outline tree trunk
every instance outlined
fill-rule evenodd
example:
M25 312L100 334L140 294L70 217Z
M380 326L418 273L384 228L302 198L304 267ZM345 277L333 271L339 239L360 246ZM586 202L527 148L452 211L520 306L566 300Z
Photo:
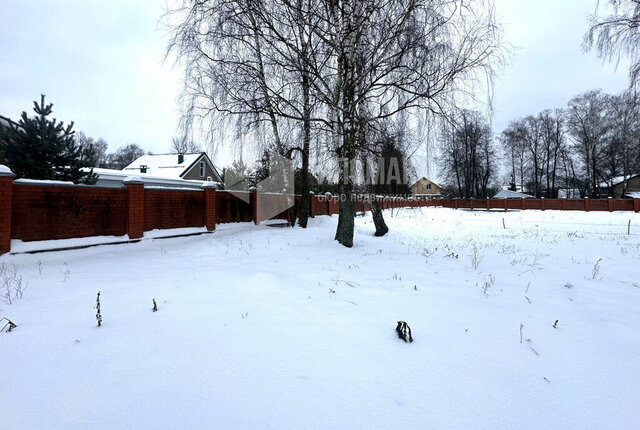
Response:
M375 236L380 237L385 235L389 230L389 229L384 220L383 215L378 203L375 195L372 195L370 199L370 204L372 216L374 223L376 229Z
M339 215L338 224L336 232L335 239L344 246L349 248L353 246L355 209L352 197L352 184L343 182L340 186Z
M308 176L309 174L309 157L311 133L311 107L310 96L311 86L309 68L307 61L303 61L301 79L301 83L303 95L303 130L304 134L302 152L302 169L301 188L300 192L302 196L299 224L303 229L307 227L310 205L309 186ZM309 43L305 37L304 30L304 20L302 12L302 3L300 0L298 4L299 20L299 36L302 43L302 55L305 59L308 55Z

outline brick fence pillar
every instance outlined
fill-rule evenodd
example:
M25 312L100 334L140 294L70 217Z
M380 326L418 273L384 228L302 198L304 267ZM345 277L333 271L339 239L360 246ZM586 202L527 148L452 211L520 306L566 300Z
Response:
M8 167L0 165L0 255L10 251L11 231L12 205L12 199L13 181L14 175Z
M260 220L258 218L258 209L257 192L257 188L255 187L251 187L250 190L250 203L252 216L252 220L255 225L259 225L260 224Z
M608 198L608 208L609 212L613 212L614 208L614 202L612 197L610 195Z
M589 199L590 198L586 197L584 199L584 208L586 212L589 212L590 208L589 203Z
M540 198L540 203L541 211L545 211L545 198L543 197Z
M639 211L640 213L640 198L634 198L634 212L638 213Z
M127 222L127 232L130 239L137 239L143 237L144 229L144 181L139 177L132 176L134 177L127 177L123 182L127 189L128 197Z
M203 191L204 195L204 224L208 231L214 231L216 224L216 197L217 199L215 186L213 182L205 182L202 186Z

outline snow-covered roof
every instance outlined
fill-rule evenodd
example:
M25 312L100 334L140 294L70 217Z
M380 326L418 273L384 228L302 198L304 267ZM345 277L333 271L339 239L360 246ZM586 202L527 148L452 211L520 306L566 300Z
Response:
M533 198L533 196L526 194L509 190L501 190L492 198Z
M600 183L599 186L602 188L608 188L608 187L617 185L623 182L628 179L632 178L639 175L633 174L632 175L624 176L618 176L610 179L609 181Z
M636 199L634 198L636 198L640 199L640 192L628 192L626 195L628 197Z
M183 154L184 160L179 164L179 154L169 154L147 155L141 156L122 170L130 173L134 171L140 175L140 166L147 166L146 174L161 177L179 179L204 153Z
M191 167L199 160L205 161L215 173L216 177L212 179L217 180L221 180L220 175L218 171L205 152L201 152L190 154L184 154L181 164L178 154L170 154L144 155L133 162L122 170L125 172L140 174L140 166L147 166L146 174L157 176L165 178L179 179L188 172Z
M180 178L171 178L164 176L153 175L131 171L124 171L112 169L98 168L93 168L93 172L97 174L99 179L114 181L124 181L127 177L134 176L141 178L145 183L159 185L184 186L182 187L198 188L203 185L203 181L195 180L188 180Z

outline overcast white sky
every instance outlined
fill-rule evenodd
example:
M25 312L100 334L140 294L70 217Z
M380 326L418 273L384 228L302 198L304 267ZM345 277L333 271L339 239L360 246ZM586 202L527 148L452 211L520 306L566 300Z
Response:
M43 92L53 104L55 117L67 122L73 119L76 128L91 136L106 138L112 151L130 141L156 153L166 152L176 131L179 115L176 101L181 88L181 74L169 64L162 64L166 41L158 23L163 13L166 0L112 0L108 1L86 0L2 0L0 11L0 98L0 115L16 119L24 109L31 113L31 104ZM616 72L614 65L602 64L593 53L583 53L581 45L587 26L586 15L594 10L596 0L495 0L497 13L505 27L505 40L517 48L512 62L496 81L494 131L498 134L511 119L540 111L546 108L564 107L571 97L594 87L609 92L618 92L627 87L627 63L622 63Z

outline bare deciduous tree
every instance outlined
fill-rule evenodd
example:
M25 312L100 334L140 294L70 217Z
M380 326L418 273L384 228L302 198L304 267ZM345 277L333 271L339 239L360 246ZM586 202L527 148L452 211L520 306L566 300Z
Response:
M600 190L599 184L602 177L602 157L606 142L606 136L609 130L610 124L607 117L607 96L599 90L594 90L575 97L569 103L569 107L567 111L567 127L573 143L573 149L580 159L585 175L586 183L588 184L587 193L593 197L599 196Z
M601 58L611 61L618 62L622 56L628 56L632 62L629 72L632 87L640 84L640 0L607 0L613 8L613 13L602 18L596 14L590 16L590 27L585 36L584 44L586 49L590 49L595 46ZM599 0L596 7L599 8Z
M186 69L187 118L221 115L239 117L247 127L256 127L264 122L270 125L272 145L282 154L302 153L303 171L308 163L309 143L313 127L328 135L326 148L335 159L356 160L366 151L369 140L361 138L368 128L403 111L421 110L438 115L446 115L451 105L464 96L472 96L481 77L491 82L495 64L503 60L504 48L491 3L480 0L325 0L314 2L307 0L214 0L193 2L185 0L183 7L169 14L177 23L171 27L174 36L169 46L169 52L175 52ZM352 246L354 226L353 181L349 172L340 171L341 196L336 240L348 247ZM302 130L302 146L298 145L295 130Z
M452 185L456 188L458 196L465 198L489 197L489 184L497 173L496 158L492 138L492 131L485 118L478 112L461 110L456 116L455 121L448 127L443 129L442 137L443 149L443 156L441 160L441 168L448 185Z
M202 151L202 148L198 144L184 136L182 137L176 137L172 138L172 143L170 149L171 153L182 154L194 153L198 153Z

